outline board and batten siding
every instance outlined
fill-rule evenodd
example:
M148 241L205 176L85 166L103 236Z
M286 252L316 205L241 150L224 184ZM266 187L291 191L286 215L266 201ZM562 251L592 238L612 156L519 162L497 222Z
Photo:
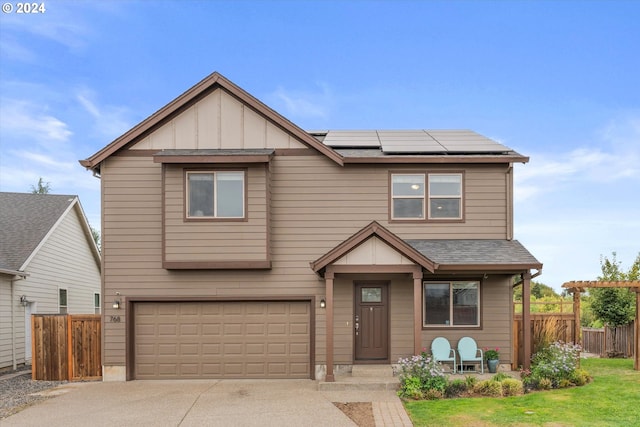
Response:
M169 165L165 167L165 228L165 260L186 262L201 261L267 261L269 257L268 250L268 232L267 172L265 165L259 164L246 167L233 168L229 170L246 170L246 214L247 220L223 221L210 220L185 222L185 168L181 166Z
M132 150L167 149L227 149L272 148L306 148L303 144L222 89L217 89L195 103L135 144Z
M105 301L110 301L118 291L125 297L206 297L315 296L318 300L324 296L324 281L313 273L308 263L318 258L374 220L379 222L401 238L424 239L452 238L505 239L507 234L506 166L496 165L443 166L353 165L339 166L322 156L274 156L269 167L271 175L269 188L271 201L270 224L272 269L264 271L236 271L214 270L170 271L162 268L162 167L150 157L111 156L101 166L103 193L103 230ZM465 221L460 223L407 223L389 222L389 171L416 170L432 171L465 170ZM407 283L392 290L391 297L392 304L406 303L408 307L403 311L397 304L391 307L402 315L391 326L397 337L392 340L392 358L411 350L411 330L403 335L404 323L410 324L412 290L410 278ZM107 319L104 326L105 365L125 365L125 345L126 313L122 310L113 310L107 303L104 318L115 315L121 316L121 323L110 323ZM325 337L324 310L316 310L316 364L324 361ZM351 355L350 332L335 330L346 338L336 339L337 360L346 361ZM508 329L508 303L506 299L503 306L505 313L497 312L496 332L484 331L491 336L498 336ZM336 324L338 329L348 321L339 309L346 309L350 302L336 299ZM264 185L264 178L249 175L249 185ZM189 249L211 250L198 244ZM485 298L491 299L492 291L488 289ZM336 287L337 295L345 290ZM493 314L485 311L485 319ZM426 331L423 336L426 340L430 335ZM507 287L498 286L505 292Z

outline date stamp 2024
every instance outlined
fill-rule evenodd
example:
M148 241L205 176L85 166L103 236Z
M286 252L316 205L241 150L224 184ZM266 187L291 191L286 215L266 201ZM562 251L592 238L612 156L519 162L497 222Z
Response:
M17 14L42 14L46 13L46 7L44 2L36 3L38 2L16 2L18 3L4 2L1 7L3 13L8 14L14 13Z

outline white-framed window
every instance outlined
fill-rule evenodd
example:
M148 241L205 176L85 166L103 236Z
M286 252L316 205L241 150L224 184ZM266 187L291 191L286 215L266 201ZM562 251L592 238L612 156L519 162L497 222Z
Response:
M400 220L413 219L425 219L425 174L415 173L407 174L391 174L391 218Z
M435 327L480 326L480 285L479 281L439 281L435 282L423 282L423 327Z
M99 314L101 313L100 294L98 293L94 293L94 314Z
M207 219L222 219L226 218L241 219L245 217L245 171L224 171L191 171L186 173L186 203L187 207L186 212L188 218Z
M59 288L59 313L62 314L67 314L68 310L68 296L67 289Z
M428 219L462 219L462 182L463 178L461 173L429 173L428 178L429 187L428 194Z

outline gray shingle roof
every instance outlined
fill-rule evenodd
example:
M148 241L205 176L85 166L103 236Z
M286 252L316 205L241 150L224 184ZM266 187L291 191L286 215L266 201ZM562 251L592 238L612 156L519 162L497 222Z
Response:
M410 240L405 240L405 242L431 260L441 265L499 265L503 266L514 265L542 265L521 243L516 240L470 240L466 239L460 240Z
M59 195L0 192L0 268L16 271L21 268L24 263L64 212L77 197L72 195Z

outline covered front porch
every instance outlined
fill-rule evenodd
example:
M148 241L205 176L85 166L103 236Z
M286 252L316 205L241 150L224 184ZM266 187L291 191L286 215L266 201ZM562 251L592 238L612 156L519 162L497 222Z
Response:
M403 240L376 222L372 222L310 265L325 282L325 364L322 364L322 350L317 353L316 378L332 383L342 375L351 374L354 367L361 365L394 365L399 358L426 352L435 337L444 336L454 345L463 336L472 336L480 346L504 348L499 361L504 369L510 369L512 361L512 292L514 275L519 275L524 285L524 293L528 295L532 268L540 269L542 265L516 241L422 240ZM530 328L524 327L523 342L530 342ZM525 354L530 354L530 348L525 348Z

